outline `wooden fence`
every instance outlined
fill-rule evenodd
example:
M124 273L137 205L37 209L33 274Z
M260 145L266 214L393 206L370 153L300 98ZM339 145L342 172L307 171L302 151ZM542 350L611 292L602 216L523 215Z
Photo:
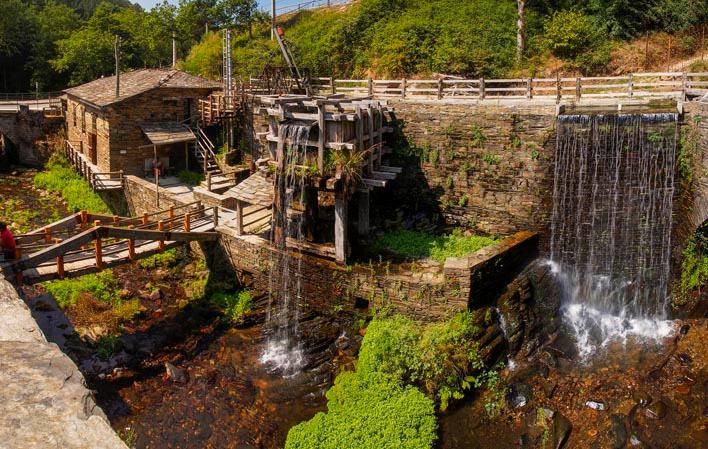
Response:
M316 94L341 94L357 96L366 95L380 98L467 99L481 100L490 99L530 100L535 99L576 100L594 98L634 98L651 97L684 99L688 96L704 95L708 93L708 72L654 72L652 73L636 73L620 76L592 77L523 78L509 79L456 79L452 78L419 80L415 79L395 79L387 80L365 79L337 79L330 77L316 77L310 80ZM257 88L261 80L252 77L250 83L252 87Z

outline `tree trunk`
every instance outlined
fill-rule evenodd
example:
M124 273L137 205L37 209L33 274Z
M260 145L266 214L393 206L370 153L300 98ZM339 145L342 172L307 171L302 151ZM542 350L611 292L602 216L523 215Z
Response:
M525 45L525 19L524 12L526 0L517 0L518 13L517 24L517 63L521 63L523 56Z

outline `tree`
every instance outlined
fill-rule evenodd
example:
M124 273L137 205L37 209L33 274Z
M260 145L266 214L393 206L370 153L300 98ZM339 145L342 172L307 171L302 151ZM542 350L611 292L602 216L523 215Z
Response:
M33 10L19 0L0 0L0 78L2 82L1 86L3 90L27 90L29 77L25 70L25 56L31 52L30 40L25 37L35 35L37 26Z
M524 51L525 43L525 6L526 0L517 0L518 17L517 22L517 63L521 63Z
M216 4L215 17L221 26L226 27L233 26L241 30L247 30L250 39L252 36L252 26L257 10L257 0L221 0Z

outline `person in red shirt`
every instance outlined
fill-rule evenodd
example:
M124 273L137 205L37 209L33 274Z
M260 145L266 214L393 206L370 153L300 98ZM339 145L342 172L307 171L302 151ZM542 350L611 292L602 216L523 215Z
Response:
M5 260L10 260L15 259L15 252L16 244L15 239L12 233L4 222L0 222L0 251L1 249Z

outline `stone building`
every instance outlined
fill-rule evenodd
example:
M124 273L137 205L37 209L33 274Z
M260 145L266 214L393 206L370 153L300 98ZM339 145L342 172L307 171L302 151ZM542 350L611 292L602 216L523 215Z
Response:
M94 172L113 172L122 171L126 174L142 176L151 171L151 163L156 151L166 169L174 171L184 168L188 160L189 144L196 139L189 127L197 121L198 100L205 98L212 92L220 88L220 84L173 69L142 69L120 74L120 84L117 90L115 76L101 78L79 86L65 90L67 97L66 107L67 139L73 148L84 156Z

